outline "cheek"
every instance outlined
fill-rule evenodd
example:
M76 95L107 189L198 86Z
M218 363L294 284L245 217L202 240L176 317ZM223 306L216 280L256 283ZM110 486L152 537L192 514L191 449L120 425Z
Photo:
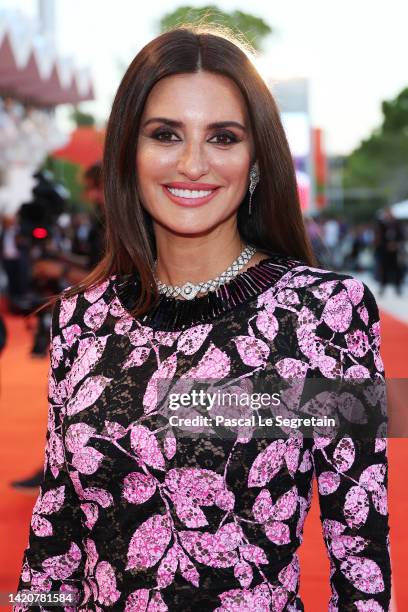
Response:
M136 168L140 184L144 183L146 184L151 181L160 182L167 179L166 173L169 169L174 168L174 164L176 163L175 152L164 148L159 153L156 147L147 144L139 146L136 157Z

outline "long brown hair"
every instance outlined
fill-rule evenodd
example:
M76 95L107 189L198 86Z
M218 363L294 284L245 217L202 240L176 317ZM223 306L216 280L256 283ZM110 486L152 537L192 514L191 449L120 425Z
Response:
M156 250L150 215L144 210L138 196L135 163L140 119L148 96L154 85L162 78L177 74L206 71L228 77L238 86L245 100L253 134L256 158L259 163L261 179L254 193L252 213L249 217L246 197L238 209L238 229L242 239L266 253L275 252L288 255L314 266L315 261L305 230L300 208L293 162L275 101L268 88L240 44L217 32L189 27L181 27L157 36L138 53L128 68L120 84L114 100L107 128L103 164L103 176L106 212L106 253L102 261L81 283L67 290L66 295L71 296L83 291L115 274L119 276L138 271L141 286L140 299L132 314L139 316L147 312L158 296L152 272Z

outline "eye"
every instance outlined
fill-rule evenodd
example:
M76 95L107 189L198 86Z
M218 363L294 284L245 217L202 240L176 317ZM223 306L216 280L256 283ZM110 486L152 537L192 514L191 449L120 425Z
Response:
M234 133L230 132L221 132L211 137L210 142L214 140L215 139L217 140L215 144L228 145L233 144L239 142L238 138Z
M161 142L175 142L179 140L178 136L172 131L168 129L164 128L159 128L152 133L151 137Z

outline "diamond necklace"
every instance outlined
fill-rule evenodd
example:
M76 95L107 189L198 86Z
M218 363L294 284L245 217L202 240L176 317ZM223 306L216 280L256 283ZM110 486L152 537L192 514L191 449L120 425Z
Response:
M163 283L154 275L158 290L160 294L164 294L168 297L175 297L179 295L188 300L192 299L199 293L203 293L209 291L216 291L222 285L226 283L237 275L242 268L252 257L256 252L256 248L252 246L246 246L239 255L225 271L215 278L210 280L201 282L195 285L191 282L187 282L182 286L174 286Z

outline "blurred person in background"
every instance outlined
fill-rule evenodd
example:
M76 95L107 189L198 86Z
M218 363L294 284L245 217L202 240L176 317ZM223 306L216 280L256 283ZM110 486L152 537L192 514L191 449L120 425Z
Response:
M85 198L93 205L91 220L83 213L77 214L73 222L71 247L69 252L62 251L61 246L48 246L48 252L53 254L54 259L41 259L34 266L34 276L38 284L53 287L53 293L58 292L55 283L63 282L65 286L78 283L99 263L103 256L104 248L104 233L105 229L104 200L102 178L102 164L100 162L90 166L83 174L83 189ZM47 313L41 312L39 319L32 355L46 356L49 342L49 330ZM44 469L40 468L28 477L11 482L12 487L26 493L36 493L42 481Z
M402 290L402 284L404 273L404 250L405 238L403 228L400 221L396 219L392 211L391 207L386 207L378 219L375 228L375 255L377 270L376 276L380 285L379 294L383 295L386 285L390 284L394 285L397 294L401 296Z
M83 180L84 186L83 190L86 199L93 205L93 209L91 217L91 222L87 240L89 248L88 268L92 270L101 260L104 253L105 214L104 207L104 192L102 180L102 163L98 162L89 167L84 174Z
M9 303L9 311L19 313L27 306L27 296L30 284L29 244L26 238L22 236L20 226L17 215L13 214L3 215L2 224L2 229L0 238L1 260L2 265L7 278L7 292Z

